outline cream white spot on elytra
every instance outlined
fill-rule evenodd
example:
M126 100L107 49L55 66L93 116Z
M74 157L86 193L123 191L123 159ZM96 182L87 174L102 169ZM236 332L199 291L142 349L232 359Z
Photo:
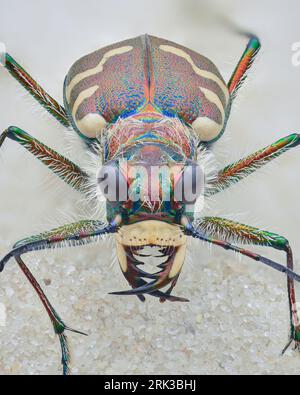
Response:
M72 114L74 121L75 119L76 113L79 107L85 99L89 98L90 97L96 92L99 87L100 86L96 85L86 89L79 94L73 106L72 110Z
M71 95L73 89L79 82L88 77L96 74L102 72L104 64L112 57L118 55L131 51L134 48L131 46L122 46L124 47L117 48L110 50L104 54L101 60L97 66L90 69L84 71L75 75L68 85L66 89L66 97L68 102L70 103L70 99Z
M221 79L216 75L212 72L205 70L201 69L197 66L195 64L193 60L190 55L181 49L168 45L160 45L160 49L166 52L169 52L173 54L183 58L191 65L193 69L196 74L201 76L202 77L212 80L217 83L224 93L226 100L226 104L227 104L229 97L229 92L227 87Z
M90 113L86 115L80 120L76 120L76 114L79 107L83 102L86 99L92 96L96 92L99 87L100 86L96 85L81 92L78 96L74 104L72 111L72 115L75 123L81 133L90 138L95 138L102 130L106 123L105 119L101 115L94 113Z
M218 136L222 130L223 129L223 125L224 124L220 125L214 121L209 118L205 117L198 117L192 124L192 126L195 131L199 137L201 141L207 142L212 140Z
M106 124L106 122L104 118L100 115L96 113L89 113L80 120L76 120L76 125L80 132L86 136L87 137L91 138L95 138L100 135L102 131Z
M212 91L205 88L200 88L201 91L205 96L207 100L216 105L220 112L221 112L222 120L221 124L219 124L213 120L207 117L199 117L193 122L192 126L201 140L207 142L212 140L217 137L222 130L224 125L225 113L223 105L219 97Z
M207 99L207 100L216 105L220 112L221 112L222 118L222 123L223 123L225 115L225 113L223 105L218 95L212 91L208 89L204 88L200 88L201 92L204 94Z

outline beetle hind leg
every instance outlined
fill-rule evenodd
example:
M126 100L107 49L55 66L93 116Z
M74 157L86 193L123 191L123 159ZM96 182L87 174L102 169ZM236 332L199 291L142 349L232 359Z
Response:
M81 334L86 335L85 333L78 331L67 326L60 317L52 306L49 301L38 282L20 257L15 257L15 258L20 268L23 272L31 284L34 288L45 308L53 325L54 331L58 335L60 343L61 349L61 361L63 368L63 374L66 375L70 373L69 367L70 359L70 354L68 340L65 331L70 331Z
M228 83L228 87L232 100L236 97L238 91L247 77L247 73L251 67L261 47L261 43L257 36L250 34L246 34L249 38L249 40L245 50L236 67Z

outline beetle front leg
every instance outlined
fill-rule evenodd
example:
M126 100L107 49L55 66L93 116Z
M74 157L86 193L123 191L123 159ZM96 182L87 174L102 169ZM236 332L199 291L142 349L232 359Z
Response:
M67 243L72 246L84 243L92 242L97 240L97 238L117 231L117 224L113 223L106 226L105 227L101 221L83 220L76 223L65 225L19 241L14 245L14 249L9 252L0 262L0 271L2 271L8 260L14 257L23 272L34 288L43 304L49 316L54 328L55 332L59 337L61 347L62 357L63 373L68 375L70 357L67 339L65 332L67 330L82 334L84 333L73 329L67 326L61 319L52 306L38 283L21 258L22 255L30 251L36 251L44 249L64 247Z
M65 375L69 374L70 353L68 344L68 340L65 331L67 330L84 335L88 335L83 332L78 331L73 329L69 327L65 324L52 306L42 289L40 285L37 281L20 256L16 256L16 260L20 268L34 288L45 308L52 323L55 332L59 338L61 349L61 361L63 368L63 374Z
M286 253L286 265L288 270L292 272L294 268L293 261L293 256L291 248L287 239L282 236L247 225L238 223L227 219L215 217L205 217L200 219L196 226L196 230L203 232L209 239L208 241L229 250L233 250L261 262L266 263L267 259L249 251L236 247L228 242L235 241L244 244L248 244L264 246L268 246ZM287 282L290 317L290 339L283 351L283 354L294 340L296 350L297 348L300 352L300 323L297 311L297 307L294 284L294 278L288 275Z
M49 147L39 141L18 127L11 126L0 135L0 148L7 137L8 138L17 142L28 150L32 154L48 167L52 172L62 179L69 185L74 188L81 191L86 191L86 189L88 178L87 174L83 171L75 164Z
M13 248L0 262L0 272L2 271L7 263L11 258L15 258L29 252L34 251L55 248L62 248L68 246L74 246L95 242L98 238L108 234L117 232L118 228L118 224L114 222L105 226L101 221L91 220L80 220L82 221L61 226L57 228L21 240L14 244Z

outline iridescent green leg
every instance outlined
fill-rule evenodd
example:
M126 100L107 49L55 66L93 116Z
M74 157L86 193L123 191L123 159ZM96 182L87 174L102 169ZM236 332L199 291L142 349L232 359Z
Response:
M35 251L43 249L55 248L61 248L67 245L72 246L88 243L95 241L106 234L117 232L117 224L113 223L105 226L99 221L86 220L75 223L59 227L50 231L44 232L38 235L21 240L14 245L14 249L8 253L0 263L0 270L1 272L10 258L14 257L23 272L34 288L43 304L52 322L55 332L59 337L61 347L62 357L63 373L68 375L69 369L68 365L70 361L70 356L67 339L65 332L67 330L83 334L85 334L70 328L63 322L52 306L38 283L21 258L22 255L30 251Z
M291 134L264 148L238 161L227 166L218 172L217 177L209 184L205 194L207 196L211 196L221 191L238 182L271 161L290 149L300 145L300 134Z
M16 80L38 101L43 107L63 125L68 128L70 125L67 114L64 108L54 99L28 74L9 54L5 53L4 58L5 60L3 65Z
M216 237L223 241L214 240L214 244L217 244L227 249L232 249L229 243L231 240L243 244L248 244L264 246L268 246L285 252L287 257L287 268L293 272L293 255L288 240L279 235L246 225L234 222L226 219L214 217L207 217L200 219L195 228L210 238L214 238ZM296 349L300 350L300 323L297 308L294 284L294 279L288 276L287 281L290 316L290 339L288 344L283 351L283 353L294 340ZM258 260L260 260L258 255L251 252L247 255L246 250L242 250L243 253L251 258Z
M234 99L236 95L238 90L241 86L247 77L247 73L251 66L255 58L261 47L260 41L256 36L252 35L247 35L249 36L249 40L245 50L232 75L228 84L228 89L230 93L232 99Z
M32 154L48 167L51 171L65 181L69 185L74 188L81 191L85 191L86 189L88 177L86 173L83 171L75 164L41 142L34 138L24 131L17 127L11 126L0 135L0 148L7 137L8 138L17 142L23 146Z
M16 260L19 266L37 293L46 310L53 325L54 331L58 335L60 342L62 356L61 358L61 362L63 366L63 374L65 375L69 374L70 353L68 343L67 337L65 333L66 330L85 335L88 335L83 332L78 331L71 328L66 325L62 320L50 303L39 284L33 275L20 257L16 256Z
M73 224L64 225L49 231L46 231L37 235L26 238L19 241L14 245L12 250L0 261L0 272L3 271L5 265L11 258L20 256L28 252L53 248L62 248L68 246L76 246L97 241L101 237L110 233L115 233L119 226L114 222L105 226L101 221L89 220L82 220Z

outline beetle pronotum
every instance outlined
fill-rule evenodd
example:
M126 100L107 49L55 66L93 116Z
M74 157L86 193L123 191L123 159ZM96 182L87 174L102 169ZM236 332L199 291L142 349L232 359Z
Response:
M78 60L71 68L66 77L64 87L64 108L60 105L8 54L4 53L4 66L52 116L67 128L71 126L85 141L87 149L97 153L98 145L102 148L103 164L92 183L96 189L100 188L106 199L106 223L98 220L85 220L63 226L17 242L0 263L1 272L9 259L13 257L38 294L50 318L61 345L63 373L68 373L70 356L65 331L76 331L67 326L56 312L21 257L25 253L46 248L80 245L111 233L115 234L117 255L121 269L132 289L113 293L120 295L135 295L143 302L146 294L164 301L188 301L171 294L184 263L187 238L192 237L231 250L267 265L286 274L290 309L290 338L287 346L294 342L296 348L300 348L300 328L296 307L294 280L300 281L300 276L293 272L293 257L288 241L279 235L225 219L214 217L196 217L194 208L200 193L210 197L232 185L288 150L299 145L300 135L292 134L218 171L214 179L207 185L197 163L202 155L201 147L210 150L212 145L224 132L232 102L260 48L258 37L250 36L247 46L227 85L215 65L207 58L173 42L147 35L143 35L98 50ZM21 144L71 187L89 194L90 180L88 174L72 162L17 127L11 126L3 132L0 138L0 146L8 138ZM166 259L155 273L147 273L139 268L144 246L157 247ZM286 253L286 267L234 244L234 242L272 247ZM165 179L160 174L154 183L153 170L162 168L169 173ZM196 189L195 194L187 198L185 192ZM197 192L197 187L202 183L205 189ZM122 164L124 160L129 171L124 171ZM150 188L156 195L148 194Z

